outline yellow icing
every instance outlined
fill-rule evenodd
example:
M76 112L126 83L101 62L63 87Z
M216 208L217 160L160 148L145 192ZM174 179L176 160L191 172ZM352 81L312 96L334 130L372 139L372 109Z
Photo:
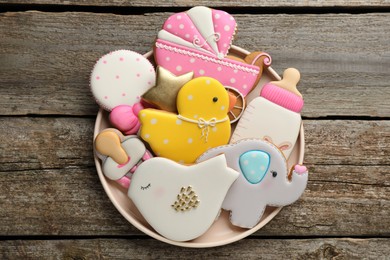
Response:
M206 77L200 77L190 81L183 86L179 92L177 98L177 108L179 115L173 113L152 109L145 109L140 111L139 118L142 124L140 132L141 138L148 143L157 156L161 156L182 163L193 163L203 153L208 149L228 143L230 137L231 129L230 122L227 116L229 105L229 98L227 92L221 83L212 78Z

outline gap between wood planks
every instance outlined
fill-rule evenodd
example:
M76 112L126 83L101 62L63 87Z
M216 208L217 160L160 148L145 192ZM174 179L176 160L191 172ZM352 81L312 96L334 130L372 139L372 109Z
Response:
M11 12L39 11L46 12L79 12L102 13L107 13L123 15L136 15L166 12L170 12L174 13L188 10L190 7L165 7L119 6L82 6L76 5L34 4L4 4L0 3L0 13ZM339 13L355 14L374 13L385 13L390 12L390 6L358 6L348 7L344 6L324 7L295 6L287 7L283 6L279 7L231 7L211 6L214 8L224 10L231 14L282 14L316 14Z

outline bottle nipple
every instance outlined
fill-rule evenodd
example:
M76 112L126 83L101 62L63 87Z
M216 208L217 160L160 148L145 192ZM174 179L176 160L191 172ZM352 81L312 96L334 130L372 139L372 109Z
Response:
M298 70L293 68L289 68L284 71L283 75L283 79L279 81L273 81L268 83L264 85L261 91L260 96L261 96L268 100L285 108L298 113L302 110L304 103L301 93L297 90L296 86L300 79L300 74Z
M294 68L287 68L283 73L283 79L279 81L273 81L269 83L285 89L301 97L303 96L301 94L296 87L300 79L300 74L298 70Z

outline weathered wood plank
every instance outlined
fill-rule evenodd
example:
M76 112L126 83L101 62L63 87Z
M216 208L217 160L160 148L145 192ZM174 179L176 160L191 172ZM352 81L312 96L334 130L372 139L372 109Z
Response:
M173 258L187 259L200 258L224 259L228 258L237 259L331 259L335 258L340 259L384 259L388 257L388 253L390 249L390 239L376 239L326 238L328 239L246 239L226 246L214 248L199 249L175 247L150 239L138 239L134 240L120 239L96 239L74 240L30 240L0 241L0 257L3 259L23 258L34 259L104 259L150 259Z
M0 217L1 221L0 232L3 235L141 235L139 231L125 220L113 206L104 192L94 168L77 168L73 167L66 169L36 170L26 171L4 172L0 173ZM389 166L318 166L308 165L312 171L307 189L301 199L292 205L284 208L273 220L262 229L253 236L390 236L390 217L388 213L390 209L390 199ZM364 176L369 174L370 178Z
M93 129L94 119L72 118L34 118L30 117L14 118L6 118L0 118L0 139L1 161L0 171L16 171L28 169L39 169L66 168L76 166L93 166Z
M0 171L0 207L0 233L4 235L84 235L141 234L125 221L111 204L101 187L92 161L92 132L94 118L12 118L2 117L0 121ZM308 188L302 199L293 205L285 208L274 220L255 235L261 236L283 236L287 235L318 236L386 236L390 234L390 202L389 155L390 121L314 121L305 121L307 148L305 162L309 167L311 173Z
M94 166L92 146L94 118L59 118L1 117L0 122L0 149L1 153L0 160L0 171L13 171L61 168L77 166ZM346 121L342 120L330 121L326 120L320 121L304 120L306 144L305 162L314 165L390 165L390 121Z
M95 168L68 168L56 170L24 171L0 174L0 184L2 192L0 197L1 235L79 235L140 234L137 230L123 218L110 202L100 183Z
M88 78L95 61L102 55L112 50L127 48L143 53L150 50L156 34L169 13L160 13L140 15L114 15L110 14L21 12L0 14L0 34L2 38L0 45L0 93L2 97L0 108L0 115L53 114L78 115L96 115L97 107L89 93ZM384 32L390 31L389 13L352 15L344 14L298 15L235 15L240 26L235 44L250 50L263 50L273 55L273 68L280 72L287 67L295 66L303 73L300 88L305 98L304 116L313 117L334 115L338 116L363 116L386 117L390 114L390 104L387 99L390 94L389 82L390 54L388 46L390 35Z
M274 1L270 0L260 1L247 0L239 1L235 0L231 1L217 0L213 1L207 0L194 1L178 0L172 1L164 0L156 2L155 1L139 0L127 1L111 0L107 1L101 0L86 0L82 1L72 0L65 1L59 0L35 0L31 1L21 0L0 0L0 3L7 4L20 4L63 5L97 6L107 6L130 7L190 7L200 5L212 7L230 7L234 8L247 7L360 7L386 7L390 6L390 2L387 0L355 0L351 1L343 0L331 0L309 1L299 0L295 1L289 0L280 0Z

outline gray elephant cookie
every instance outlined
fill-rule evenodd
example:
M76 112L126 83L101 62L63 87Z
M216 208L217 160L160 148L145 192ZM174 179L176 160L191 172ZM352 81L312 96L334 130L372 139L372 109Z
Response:
M246 228L252 228L258 223L262 216L267 205L280 207L291 204L297 200L302 194L306 187L308 179L308 173L305 166L298 165L290 172L288 169L287 162L282 152L274 145L266 141L258 139L244 139L232 144L217 147L206 152L198 158L197 163L204 161L220 154L225 154L229 167L239 172L240 175L230 188L221 207L227 211L231 211L230 220L233 225Z

